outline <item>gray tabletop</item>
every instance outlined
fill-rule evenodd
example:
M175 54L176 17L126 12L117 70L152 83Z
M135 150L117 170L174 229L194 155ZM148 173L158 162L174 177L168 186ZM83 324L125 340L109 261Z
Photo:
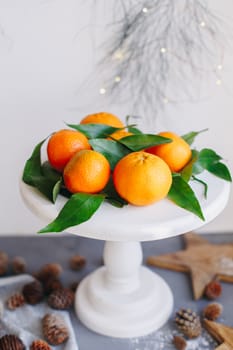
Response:
M72 282L79 281L86 275L98 267L102 265L102 254L104 242L96 240L67 235L63 235L57 234L53 237L39 236L25 237L0 237L0 250L8 253L10 258L21 255L27 260L27 272L31 273L37 270L46 263L57 262L63 266L64 270L62 277L63 284L69 286ZM171 344L172 334L176 333L173 320L175 312L182 307L189 307L199 313L209 301L203 298L197 302L193 300L190 280L187 274L170 271L157 268L151 268L161 275L169 284L174 294L174 309L171 318L165 327L158 332L144 337L129 339L117 339L99 335L89 330L80 323L73 311L71 311L71 318L80 350L98 350L102 349L115 350L139 350L175 349ZM182 236L157 241L142 243L144 259L150 255L157 255L182 249L183 245ZM230 326L233 326L233 284L224 283L222 295L218 300L223 306L224 310L220 321ZM87 261L86 267L78 273L69 269L69 258L75 254L79 254L85 256ZM205 335L201 340L192 342L188 345L188 349L214 349L214 344L210 338ZM213 243L233 242L233 235L230 234L202 235Z

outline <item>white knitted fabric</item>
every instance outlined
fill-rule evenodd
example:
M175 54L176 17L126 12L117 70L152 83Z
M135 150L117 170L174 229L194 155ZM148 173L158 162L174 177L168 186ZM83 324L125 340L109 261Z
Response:
M52 309L44 302L32 306L27 304L12 311L7 309L6 305L6 301L10 296L16 292L20 292L25 284L35 280L30 275L20 275L15 277L1 278L0 281L0 336L7 334L15 334L22 340L28 350L34 339L44 339L42 331L42 324L41 320L46 313L56 313L63 317L69 331L69 338L65 343L55 347L50 347L55 350L78 350L78 346L77 343L68 312L64 311L60 312Z

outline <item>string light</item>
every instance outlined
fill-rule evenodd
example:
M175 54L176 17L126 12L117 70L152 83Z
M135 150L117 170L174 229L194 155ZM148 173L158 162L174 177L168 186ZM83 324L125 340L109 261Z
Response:
M148 8L144 7L142 10L143 13L148 13Z
M103 95L106 93L106 89L102 87L103 88L100 88L99 92L102 96Z
M163 100L163 101L166 105L169 101L168 98L164 97Z
M217 67L218 70L222 70L223 68L223 67L220 63Z
M117 82L117 83L121 81L121 77L120 76L116 76L115 78L115 82Z
M124 57L123 52L121 51L117 51L114 55L114 59L118 60L122 60Z
M166 53L167 49L163 47L160 49L161 54L162 53Z
M203 27L207 26L206 25L206 24L203 20L201 23L200 21L200 26Z
M219 80L216 80L216 85L218 85L218 86L222 84L222 80L221 79L217 79Z

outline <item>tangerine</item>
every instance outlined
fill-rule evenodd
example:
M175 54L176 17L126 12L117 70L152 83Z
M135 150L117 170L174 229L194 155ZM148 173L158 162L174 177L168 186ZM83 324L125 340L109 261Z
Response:
M106 185L110 177L110 165L107 159L100 153L93 150L81 150L74 155L64 168L63 177L66 188L72 193L82 192L87 193L96 193L101 191Z
M120 139L125 137L128 136L133 135L132 133L125 130L118 130L116 131L110 135L109 139L111 139L120 140Z
M167 138L171 138L172 142L165 144L160 145L151 147L145 151L155 155L161 158L167 163L170 168L172 172L178 172L188 163L191 158L192 154L189 144L186 141L176 134L172 132L167 131L165 132L160 132L159 135Z
M75 153L80 150L85 149L90 149L91 147L86 136L78 131L66 129L62 129L54 133L50 138L48 142L47 149L47 153L49 161L52 167L59 171L63 171L64 167Z
M81 124L87 124L92 123L109 125L113 127L121 128L125 126L124 125L120 119L116 116L110 113L106 112L101 112L97 113L88 115L81 120L80 123Z
M161 158L143 151L139 151L137 152L133 152L127 155L120 160L115 167L113 173L113 182L116 190L121 197L130 203L139 206L149 205L166 197L172 183L172 177L171 172L168 166Z

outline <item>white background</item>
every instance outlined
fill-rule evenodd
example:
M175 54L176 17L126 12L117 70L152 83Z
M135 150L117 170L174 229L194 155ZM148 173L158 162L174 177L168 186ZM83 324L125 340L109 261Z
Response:
M53 131L64 127L64 122L76 123L87 114L103 110L117 114L123 118L127 113L132 111L132 106L111 105L108 97L99 95L98 88L81 84L95 71L97 60L101 50L96 50L106 30L105 24L111 16L111 9L105 2L102 9L97 9L97 18L94 24L93 1L67 0L0 0L0 116L1 120L0 159L1 198L0 203L0 234L19 233L19 234L36 232L42 225L24 205L19 194L18 183L24 163L37 143ZM168 104L161 118L164 126L181 134L191 130L199 130L207 127L210 131L199 137L198 146L211 147L223 155L232 171L233 153L232 121L233 109L233 69L231 52L227 50L224 65L222 86L217 86L214 77L208 87L208 98L197 103L189 103L178 106ZM203 227L200 231L205 232L233 231L232 213L233 197L222 214L211 223ZM211 0L211 5L226 16L233 16L233 3L229 0L219 1ZM146 130L148 126L142 123Z

